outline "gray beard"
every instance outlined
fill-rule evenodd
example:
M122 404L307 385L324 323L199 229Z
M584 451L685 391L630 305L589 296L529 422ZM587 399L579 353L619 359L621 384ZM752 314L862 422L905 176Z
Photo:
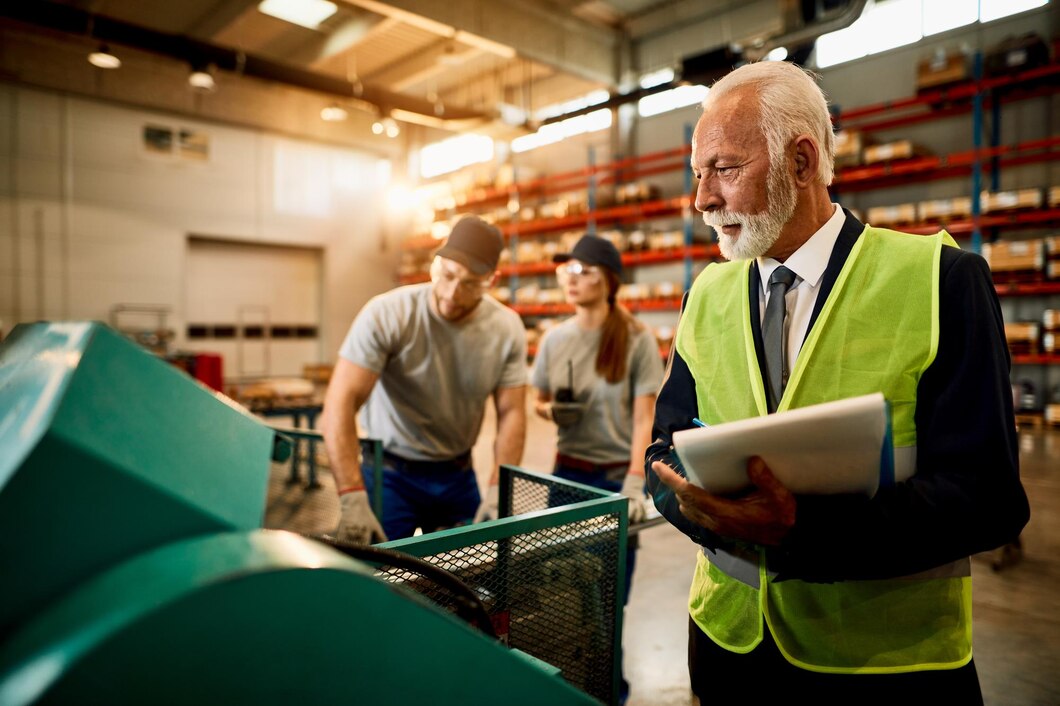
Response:
M728 260L757 258L763 256L775 243L794 212L796 204L796 190L792 179L777 169L771 167L768 177L767 190L768 205L766 212L755 214L746 214L722 210L704 212L702 216L704 223L714 229L717 235L722 256ZM740 224L741 228L737 236L729 236L721 230L722 225Z

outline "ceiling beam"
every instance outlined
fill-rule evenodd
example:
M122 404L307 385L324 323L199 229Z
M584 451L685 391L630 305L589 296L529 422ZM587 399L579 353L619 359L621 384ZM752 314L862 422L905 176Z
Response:
M544 63L593 81L613 85L617 83L616 56L620 38L619 31L599 27L571 15L562 16L528 0L414 0L341 0L347 3L424 28L443 36L456 36L457 30L490 43L512 48L520 56ZM473 43L473 39L459 38L466 43Z
M452 39L442 39L427 47L406 55L363 77L366 82L385 87L390 90L401 91L452 68L452 63L463 63L484 53L481 49L461 44Z

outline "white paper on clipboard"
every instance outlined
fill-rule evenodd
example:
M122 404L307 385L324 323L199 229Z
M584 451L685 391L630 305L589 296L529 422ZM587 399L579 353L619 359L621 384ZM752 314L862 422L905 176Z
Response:
M708 427L684 430L673 433L673 444L690 482L712 493L721 494L736 492L749 486L746 468L750 456L760 456L778 479L795 494L862 493L871 497L878 489L881 478L893 478L893 455L888 404L881 393L866 395Z

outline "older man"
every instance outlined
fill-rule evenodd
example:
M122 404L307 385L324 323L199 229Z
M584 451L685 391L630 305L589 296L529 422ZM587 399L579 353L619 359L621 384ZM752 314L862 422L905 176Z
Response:
M987 266L979 256L959 250L948 235L914 236L863 225L828 198L833 166L833 139L825 97L809 75L789 63L767 62L740 67L711 88L693 137L691 164L698 181L696 208L716 231L726 263L706 267L687 295L672 355L656 407L654 442L648 451L648 481L659 511L701 546L690 594L689 663L693 692L702 700L810 697L817 703L891 703L929 693L941 693L949 703L977 703L982 699L972 657L969 555L1001 545L1017 536L1030 514L1020 479L1007 354L1000 309ZM874 495L792 495L757 456L747 466L752 489L732 497L712 495L686 482L671 449L672 433L692 426L694 417L716 424L882 390L891 404L897 482Z
M496 515L498 464L517 464L521 460L525 436L526 337L520 318L513 311L484 295L495 278L503 240L497 228L469 215L457 222L431 265L431 283L402 287L371 299L357 316L342 346L325 399L323 431L340 499L341 517L336 533L339 539L359 543L411 536L417 527L427 531ZM384 447L382 527L367 501L373 476L362 473L359 458L357 414L363 406L366 435L381 439ZM496 408L495 464L486 499L481 501L470 453L482 424L486 401L492 394Z

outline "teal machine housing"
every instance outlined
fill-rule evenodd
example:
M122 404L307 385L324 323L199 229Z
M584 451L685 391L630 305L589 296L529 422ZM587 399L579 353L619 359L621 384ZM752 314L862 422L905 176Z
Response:
M288 703L596 704L550 671L476 631L423 598L375 576L373 569L320 543L289 532L262 529L270 460L283 452L283 440L255 418L99 323L43 323L18 326L0 349L0 706L63 703Z

